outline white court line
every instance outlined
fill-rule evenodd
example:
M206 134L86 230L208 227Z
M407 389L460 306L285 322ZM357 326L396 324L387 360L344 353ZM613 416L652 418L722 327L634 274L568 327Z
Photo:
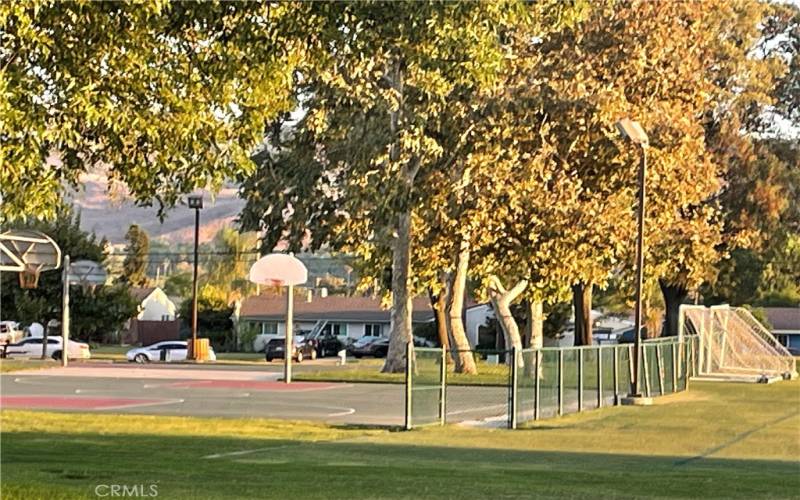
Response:
M207 459L213 459L226 457L233 456L238 456L266 451L288 448L294 446L299 446L300 443L293 443L295 444L290 444L278 446L263 448L249 450L245 450L225 453L215 454L204 456L200 458Z
M335 413L328 414L327 417L334 417L345 416L350 415L355 413L357 411L353 408L348 408L346 411Z
M471 409L455 411L451 412L447 411L447 415L455 415L467 413L471 413L480 411L493 409L500 408L507 408L507 403L505 404L500 404L489 406L475 408Z
M161 401L157 402L141 403L126 404L114 406L96 408L96 410L104 411L107 410L113 410L134 408L164 405L179 403L182 403L186 400L182 399L172 399L174 400Z
M34 385L43 386L47 385L48 386L52 384L49 382L40 382L36 381L36 382L29 380L20 378L16 378L12 381L19 384L28 385ZM38 378L49 378L49 376L41 376Z

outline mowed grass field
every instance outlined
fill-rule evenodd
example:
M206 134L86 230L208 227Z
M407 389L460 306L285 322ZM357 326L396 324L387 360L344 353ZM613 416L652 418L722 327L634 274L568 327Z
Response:
M2 499L98 498L94 492L109 494L103 485L140 485L147 494L155 484L159 498L698 498L797 498L800 493L800 380L769 385L693 383L688 393L669 397L666 403L650 407L616 407L544 421L518 431L450 426L410 431L331 426L301 422L9 411L2 411Z

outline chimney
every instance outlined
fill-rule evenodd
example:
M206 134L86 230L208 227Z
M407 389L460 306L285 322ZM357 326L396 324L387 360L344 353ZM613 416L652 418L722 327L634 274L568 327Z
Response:
M328 296L328 291L326 287L321 287L319 291L319 294L321 298L324 298Z

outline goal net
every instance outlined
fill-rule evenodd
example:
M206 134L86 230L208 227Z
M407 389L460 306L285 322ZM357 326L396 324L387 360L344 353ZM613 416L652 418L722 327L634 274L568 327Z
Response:
M745 378L777 377L792 378L797 376L795 359L788 351L748 310L740 307L720 306L705 307L683 305L681 309L681 334L697 334L699 338L699 347L697 355L697 362L700 374L709 375L724 375Z

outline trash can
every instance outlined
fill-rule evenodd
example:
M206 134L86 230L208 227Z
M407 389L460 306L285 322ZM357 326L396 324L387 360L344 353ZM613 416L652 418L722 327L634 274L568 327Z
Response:
M207 361L209 358L209 339L205 338L197 338L193 346L193 351L191 351L195 353L195 361Z

